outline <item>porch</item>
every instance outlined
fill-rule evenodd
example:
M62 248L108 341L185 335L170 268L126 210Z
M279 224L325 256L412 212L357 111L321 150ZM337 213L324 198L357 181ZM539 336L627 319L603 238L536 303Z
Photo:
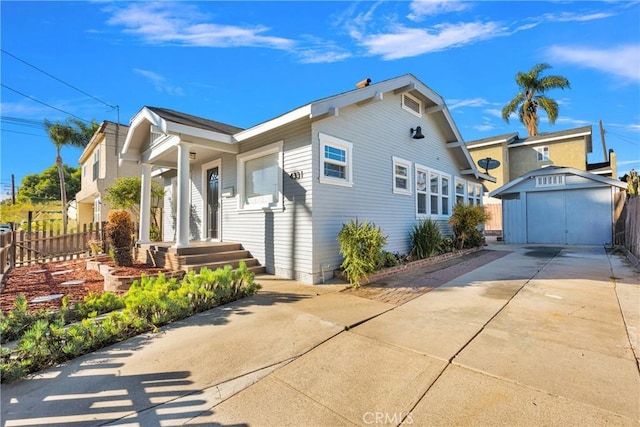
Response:
M205 267L212 270L230 265L234 269L238 268L241 261L245 262L250 271L256 274L266 273L266 267L259 264L258 260L253 257L249 251L243 248L242 244L233 242L216 242L190 241L189 246L175 247L175 242L162 242L140 243L136 244L137 254L137 259L141 262L176 270L193 271L198 272Z

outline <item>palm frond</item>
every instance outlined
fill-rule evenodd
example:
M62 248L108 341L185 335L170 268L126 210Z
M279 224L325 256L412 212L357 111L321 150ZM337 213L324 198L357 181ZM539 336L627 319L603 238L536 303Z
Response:
M538 86L538 92L542 93L547 90L554 89L561 89L570 88L570 83L565 77L553 75L554 76L546 76L540 79Z
M523 93L518 93L502 110L502 118L509 124L509 116L518 110L518 106L524 101L525 97Z
M538 101L539 105L546 113L549 119L551 125L555 124L555 122L558 116L559 107L556 101L550 98L539 96L535 98Z

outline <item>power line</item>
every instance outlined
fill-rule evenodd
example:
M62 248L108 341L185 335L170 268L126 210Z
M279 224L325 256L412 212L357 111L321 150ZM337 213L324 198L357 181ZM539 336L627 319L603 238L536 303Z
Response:
M5 50L0 48L0 51L29 66L39 71L53 79L97 101L110 108L115 109L119 109L118 106L111 105L92 95L72 85L34 65L16 56Z
M5 83L0 83L1 86L27 98L46 106L76 118L84 122L90 123L90 121L81 118L73 114L58 108L50 105L44 102L23 93L4 84Z

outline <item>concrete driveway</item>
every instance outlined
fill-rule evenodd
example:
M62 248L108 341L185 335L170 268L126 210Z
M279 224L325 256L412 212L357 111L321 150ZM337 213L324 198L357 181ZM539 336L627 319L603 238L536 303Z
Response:
M310 286L266 276L259 278L265 287L258 295L168 326L161 333L141 336L78 359L18 383L1 386L1 417L4 426L45 425L85 426L104 425L158 426L171 425L331 426L338 425L536 425L640 425L640 371L638 366L640 319L640 275L621 256L609 254L601 247L564 246L560 247L491 245L485 250L452 263L394 277L387 285L361 293L345 290L344 284Z

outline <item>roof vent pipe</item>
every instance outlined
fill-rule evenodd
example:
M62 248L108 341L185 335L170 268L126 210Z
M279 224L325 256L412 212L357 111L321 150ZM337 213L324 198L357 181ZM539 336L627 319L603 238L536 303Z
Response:
M362 88L367 86L371 83L371 79L369 78L367 78L357 83L356 86L358 88Z

